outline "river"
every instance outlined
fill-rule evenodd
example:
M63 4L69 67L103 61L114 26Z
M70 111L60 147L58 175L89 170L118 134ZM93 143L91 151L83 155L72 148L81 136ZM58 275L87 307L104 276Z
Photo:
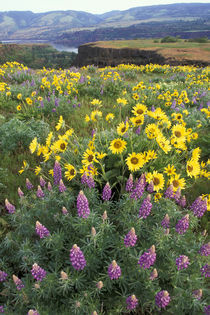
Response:
M54 48L59 51L63 51L70 52L78 53L78 48L74 47L69 47L61 44L57 44L49 42L42 40L27 41L21 40L2 40L1 42L4 44L34 44L43 43L51 45Z

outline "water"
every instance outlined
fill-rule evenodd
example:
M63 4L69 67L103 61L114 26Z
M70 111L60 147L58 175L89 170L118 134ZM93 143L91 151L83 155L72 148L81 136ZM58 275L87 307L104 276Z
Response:
M69 47L61 44L57 44L53 43L43 40L26 41L22 40L2 40L1 42L4 44L30 44L45 43L50 45L54 48L59 51L63 51L70 52L78 53L78 48L74 47Z

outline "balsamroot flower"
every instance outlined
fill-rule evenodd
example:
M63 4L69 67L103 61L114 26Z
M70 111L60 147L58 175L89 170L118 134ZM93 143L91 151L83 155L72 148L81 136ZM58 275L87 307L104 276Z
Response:
M7 273L1 270L0 271L0 282L1 282L5 281L8 275Z
M151 195L148 195L144 200L139 210L139 218L145 218L143 219L147 218L147 217L150 213L151 212L152 204L150 201L151 201Z
M111 280L116 279L118 279L121 275L121 270L120 265L119 267L117 263L114 259L110 265L109 264L108 270L108 274Z
M132 228L131 229L127 234L124 239L124 243L126 247L130 247L131 246L133 247L136 243L137 239L137 235L135 234L135 230L136 229Z
M168 291L164 290L161 290L163 291L159 291L156 295L155 298L155 302L158 307L160 308L164 308L168 305L170 301L170 297Z
M179 270L186 269L188 266L190 262L188 257L184 255L180 255L176 260L177 269Z
M206 264L200 269L202 276L204 276L206 278L210 277L210 265Z
M77 206L78 216L83 218L87 218L89 216L90 212L88 200L84 194L84 192L82 191L80 191L77 198Z
M210 242L206 243L208 244L205 244L200 248L199 253L203 256L209 256L210 254Z
M46 274L46 271L40 267L37 263L34 263L31 270L31 273L35 280L40 281L41 281L45 278Z
M170 224L170 219L168 215L167 213L161 223L162 227L166 228L165 229L169 228Z
M204 201L200 195L192 204L190 208L193 211L194 215L194 216L201 217L204 215L205 211L207 211L207 200L205 197Z
M62 178L62 174L61 167L58 161L56 159L54 166L53 173L54 183L55 185L59 185L59 183Z
M189 227L189 214L185 215L182 219L177 222L179 223L177 223L175 228L177 233L182 234L184 234Z
M62 179L60 179L59 186L59 190L61 193L65 191L66 191L66 186L64 184Z
M16 286L17 290L22 290L20 289L24 288L24 286L22 282L17 276L13 275L13 280Z
M9 199L5 199L5 206L7 210L10 214L13 214L15 211L16 210L14 205L11 204L8 200Z
M109 183L107 183L103 189L102 195L102 199L105 201L109 201L111 197L111 189Z
M86 261L83 253L80 248L75 243L70 251L70 260L74 269L79 270L83 270L86 265Z
M36 221L36 232L39 236L41 239L49 236L50 234L49 230L43 225L38 221Z
M138 263L142 268L146 269L150 268L151 265L153 265L156 259L155 247L153 244L150 249L146 252L144 252L144 254L140 256Z
M36 194L38 198L44 198L45 195L40 185L38 185L38 188Z
M33 185L27 177L26 179L26 188L29 190L33 189Z
M124 189L128 192L131 192L133 188L133 177L131 173L126 183L126 188Z
M133 295L129 296L126 300L127 308L129 310L135 309L138 304L138 300L135 295Z

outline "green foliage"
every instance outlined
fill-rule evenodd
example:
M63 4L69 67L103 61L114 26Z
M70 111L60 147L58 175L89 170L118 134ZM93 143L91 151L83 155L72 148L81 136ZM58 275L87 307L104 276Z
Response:
M208 43L208 37L199 37L197 38L191 38L186 41L190 42L203 43Z
M178 38L173 36L164 36L166 37L162 38L160 42L163 43L171 43L179 41L178 40Z

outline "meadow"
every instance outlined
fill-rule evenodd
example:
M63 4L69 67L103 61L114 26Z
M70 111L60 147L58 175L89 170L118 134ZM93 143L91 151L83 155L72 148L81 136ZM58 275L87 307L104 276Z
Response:
M208 295L207 279L209 275L208 257L210 250L208 239L208 221L210 206L209 181L210 114L209 91L209 68L200 68L193 66L176 66L149 64L145 66L121 65L114 67L98 68L91 65L83 68L57 69L31 69L16 62L7 62L0 66L0 225L0 312L7 314L45 315L50 314L172 314L209 314L210 309Z

